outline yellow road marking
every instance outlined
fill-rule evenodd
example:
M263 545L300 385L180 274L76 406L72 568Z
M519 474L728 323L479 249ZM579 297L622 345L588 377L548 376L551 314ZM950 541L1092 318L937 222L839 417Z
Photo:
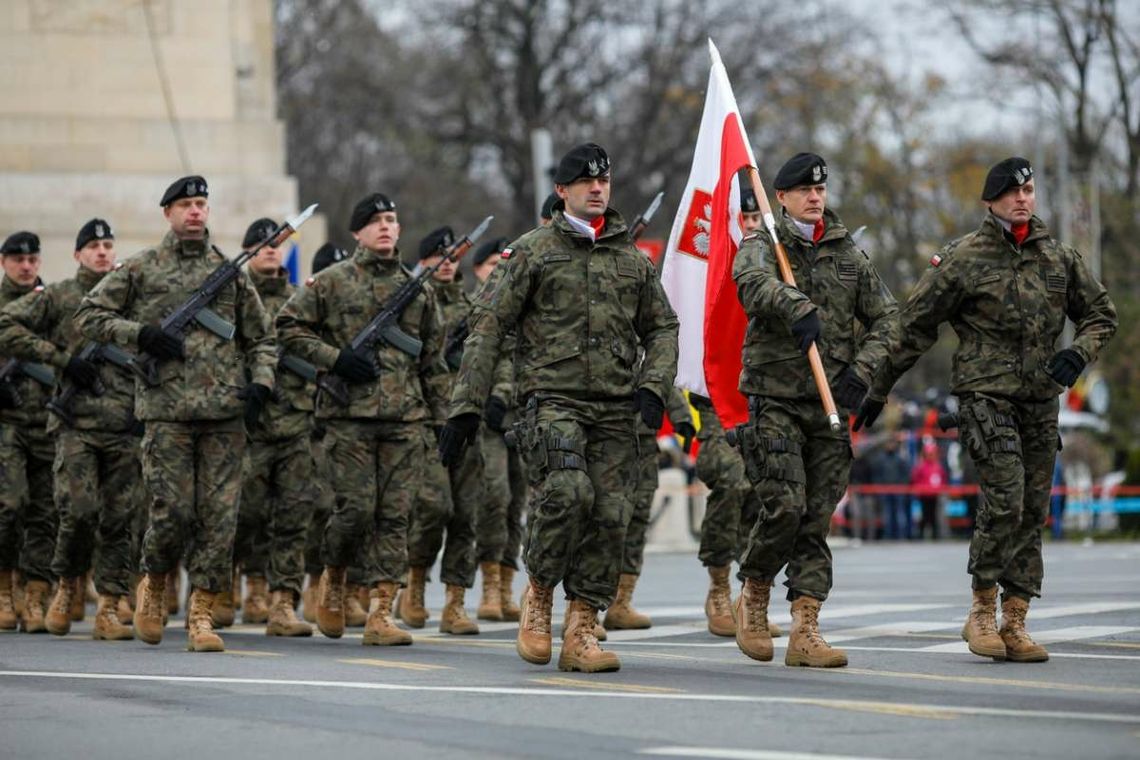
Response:
M804 704L815 704L821 707L896 716L943 720L953 720L960 716L956 713L935 708L887 703L871 702L838 703L833 700L804 700Z
M452 667L434 664L416 662L385 660L374 658L349 658L347 659L338 659L338 662L349 664L355 664L366 665L384 668L389 668L409 670L421 672L426 671L453 669Z
M234 649L226 648L223 653L245 656L264 657L270 657L285 656L283 653L240 649Z
M683 690L664 687L606 682L607 681L589 681L566 677L549 677L545 678L529 679L533 682L555 686L588 688L603 691L615 691L639 693L683 693Z
M1140 649L1140 643L1126 642L1080 642L1086 645L1093 646L1115 648L1136 649Z
M986 677L982 676L957 676L908 672L881 671L855 668L843 668L832 672L895 678L1003 686L1009 686L1079 692L1134 694L1140 694L1140 688L1126 687L1105 687L1081 684Z
M516 649L516 644L512 641L508 642L504 641L480 641L455 637L442 638L429 637L416 637L417 643L432 644L448 644L464 646L491 648L501 648Z

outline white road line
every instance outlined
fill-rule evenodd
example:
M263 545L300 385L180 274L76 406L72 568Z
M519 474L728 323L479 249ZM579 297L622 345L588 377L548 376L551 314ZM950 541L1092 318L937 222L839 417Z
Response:
M671 757L709 758L713 760L883 760L867 756L855 756L819 754L791 751L758 750L700 747L666 746L640 749L636 754Z
M1089 722L1140 725L1140 715L1132 714L1011 709L974 706L897 703L884 701L750 695L674 693L639 693L615 691L574 690L550 688L469 686L434 686L395 683L223 677L218 677L4 670L0 672L0 678L169 683L209 686L229 685L240 686L296 688L301 687L328 689L401 692L423 692L534 697L602 698L707 703L776 704L848 710L862 708L903 708L961 715L1008 718L1020 718L1052 721L1065 720Z
M879 603L857 604L828 603L824 608L824 616L828 619L920 611L961 607L968 610L968 597L962 604L944 603ZM642 607L638 606L639 611L652 617L687 617L704 619L703 607L689 606L674 606ZM771 605L773 609L783 606L782 602L774 599ZM779 612L771 617L780 618ZM1031 615L1036 616L1035 609ZM783 616L790 619L788 615Z
M1046 605L1033 605L1028 616L1030 622L1040 620L1077 615L1091 615L1101 613L1140 609L1140 602L1133 601L1129 602L1091 602L1051 607Z

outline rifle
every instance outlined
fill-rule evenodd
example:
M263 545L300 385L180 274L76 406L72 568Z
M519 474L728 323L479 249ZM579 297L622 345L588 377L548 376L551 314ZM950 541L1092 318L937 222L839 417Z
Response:
M344 388L331 382L329 376L325 373L321 373L315 365L297 356L286 354L283 348L278 349L278 367L286 370L309 382L315 383L319 389L329 394L338 404L347 405L350 399L344 392Z
M259 252L263 247L280 245L302 225L315 211L317 204L313 204L298 215L285 221L265 240L250 250L245 251L232 261L227 260L211 273L200 287L182 304L160 322L160 329L168 335L182 339L195 321L224 340L232 340L237 328L208 307L220 291L239 277L242 266ZM129 366L148 386L158 385L157 359L143 352Z
M661 190L654 198L647 208L634 222L630 229L630 234L634 241L638 240L648 226L661 205L664 194Z
M131 371L132 363L137 359L134 355L112 344L103 344L93 341L86 344L76 356L80 359L96 364L107 362L121 369ZM78 384L72 383L67 388L47 402L46 408L70 427L74 427L75 420L71 410L75 396L83 389ZM104 395L106 388L99 378L89 391L96 397Z
M398 324L400 316L422 290L426 281L447 261L458 261L484 232L493 220L493 216L487 216L475 229L452 244L443 254L440 261L430 267L419 268L413 277L404 283L392 294L376 316L354 336L349 345L350 350L362 356L370 357L374 365L375 374L379 375L375 357L375 347L381 340L414 358L418 358L422 349L422 342L402 331ZM325 386L332 386L333 390L322 388L339 403L338 395L346 400L350 397L344 380L336 376L326 376Z
M38 363L26 362L13 358L7 361L0 369L0 384L7 386L9 394L15 407L21 407L23 400L13 381L17 375L28 377L47 387L54 387L55 381L55 375L51 367Z

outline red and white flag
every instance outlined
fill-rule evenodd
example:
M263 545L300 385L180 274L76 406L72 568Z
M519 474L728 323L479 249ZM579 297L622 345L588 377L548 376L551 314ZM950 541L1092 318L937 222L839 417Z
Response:
M736 177L740 168L756 166L730 83L716 47L709 41L712 63L704 109L691 170L665 252L661 281L680 322L677 386L710 397L724 425L733 426L748 420L746 399L738 391L742 349L747 319L738 300L731 267L742 236L740 225L740 193Z

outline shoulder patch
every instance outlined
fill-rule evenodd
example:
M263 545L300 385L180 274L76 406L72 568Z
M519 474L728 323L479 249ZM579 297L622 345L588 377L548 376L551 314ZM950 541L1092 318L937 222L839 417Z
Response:
M930 265L934 267L939 267L941 264L944 258L941 254L934 254L930 260Z
M113 270L117 270L122 268L125 264L125 262L121 261L116 261L113 266Z
M760 231L752 231L742 237L741 240L742 243L749 240L756 239L760 237Z
M41 284L34 287L33 292L37 293L41 293L45 291L45 286Z
M513 248L507 247L502 250L500 256L500 260L505 260L509 258L513 252Z
M311 286L315 281L315 277L311 276L306 279L305 284L307 286Z

